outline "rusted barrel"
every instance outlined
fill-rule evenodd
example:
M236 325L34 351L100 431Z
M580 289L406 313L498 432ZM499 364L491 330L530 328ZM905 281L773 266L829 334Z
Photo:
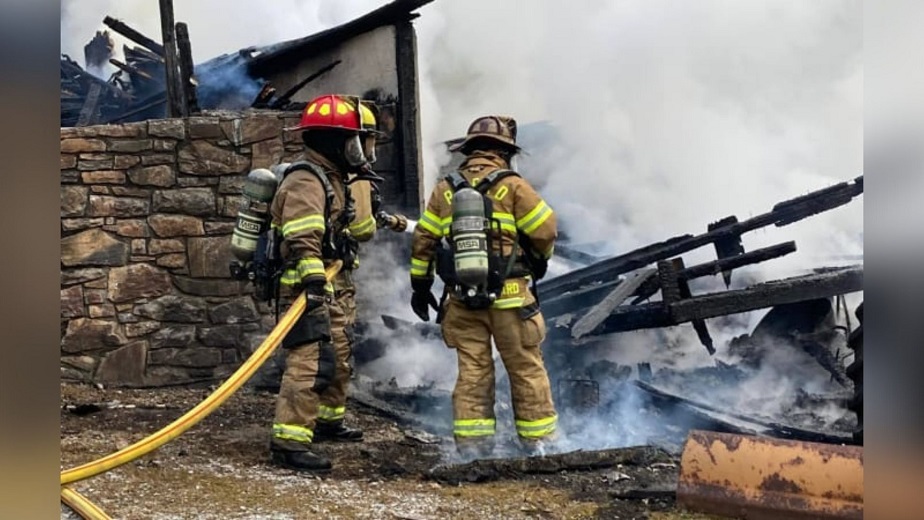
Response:
M821 444L693 430L689 433L681 458L681 471L677 491L677 503L691 510L745 519L805 519L812 518L861 519L863 515L863 447Z

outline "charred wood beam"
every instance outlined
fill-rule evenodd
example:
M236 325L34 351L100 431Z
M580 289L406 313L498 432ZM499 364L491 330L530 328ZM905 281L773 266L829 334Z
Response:
M122 121L152 108L165 104L167 99L164 93L159 93L141 102L134 108L127 112L121 113L105 122L107 124Z
M180 22L175 25L176 33L179 63L179 77L183 87L184 101L184 109L185 115L196 113L200 111L197 98L197 82L194 76L194 65L191 50L191 46L187 23Z
M783 304L862 291L863 266L854 266L759 284L744 289L718 292L680 300L665 306L658 302L617 308L593 334L604 334L642 329L672 326L690 321L746 312Z
M579 451L535 457L492 459L477 460L464 464L436 466L426 475L427 479L454 485L464 482L484 482L505 479L514 479L533 474L550 474L565 471L589 471L614 467L618 465L647 466L657 462L668 463L675 461L665 450L651 446L641 446L593 451Z
M164 56L165 53L164 46L145 36L127 25L122 21L106 16L103 21L103 23L118 33L132 41L150 50L159 56Z
M657 270L653 268L646 268L633 273L623 282L619 284L598 304L591 309L573 325L571 332L572 337L577 339L591 332L605 320L612 312L618 306L628 298L646 281L656 274Z
M118 60L114 59L110 59L109 62L127 73L136 76L149 80L154 80L151 76L145 72L142 71L131 65L125 64Z
M299 91L312 81L334 68L342 62L342 60L336 60L320 69L299 82L295 85L283 93L281 96L271 103L269 108L274 109L278 109L282 107Z
M737 256L696 265L682 270L677 274L681 278L687 280L699 278L781 257L796 251L795 242L792 241L756 250ZM574 291L555 298L550 298L541 292L543 310L549 316L553 316L567 312L572 312L595 304L621 282L614 281ZM651 278L634 292L635 299L631 303L636 305L656 294L661 288L660 281L656 278Z
M695 236L684 235L644 247L539 283L540 291L551 297L558 296L567 292L576 290L589 283L612 280L618 275L698 248L711 243L771 225L782 226L790 224L821 212L842 206L863 192L863 177L861 176L851 181L842 183L776 204L771 211L741 222L729 222L703 234Z
M861 291L863 287L863 267L859 266L846 268L834 271L763 283L744 289L699 296L681 301L671 305L671 316L677 323L743 312L817 298L824 298Z
M636 380L633 384L648 393L663 400L705 411L722 415L763 428L762 434L774 437L811 442L817 442L831 444L853 444L852 438L827 434L823 432L818 432L789 426L748 416L731 411L726 408L721 408L687 398L668 393L642 381Z
M178 69L177 47L174 17L173 0L159 0L163 47L162 53L165 65L165 76L167 96L167 117L187 117L188 112L185 108L183 85L179 82Z

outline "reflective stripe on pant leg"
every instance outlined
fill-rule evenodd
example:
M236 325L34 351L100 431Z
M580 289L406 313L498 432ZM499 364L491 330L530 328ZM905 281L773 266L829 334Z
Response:
M547 436L555 432L557 425L557 415L533 421L516 420L516 428L519 436L527 438L538 438Z
M460 437L494 436L496 429L496 420L492 418L484 419L459 419L454 421L454 435Z
M304 443L311 443L313 439L313 431L306 427L298 425L275 423L273 425L273 436L278 439L289 440Z
M333 407L325 405L320 405L319 410L318 421L334 422L342 420L345 416L346 406Z

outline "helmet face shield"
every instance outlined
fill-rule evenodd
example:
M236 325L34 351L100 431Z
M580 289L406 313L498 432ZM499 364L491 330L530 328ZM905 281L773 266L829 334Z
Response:
M362 137L363 145L363 152L369 164L374 164L376 160L376 153L375 149L376 145L376 133L368 133Z

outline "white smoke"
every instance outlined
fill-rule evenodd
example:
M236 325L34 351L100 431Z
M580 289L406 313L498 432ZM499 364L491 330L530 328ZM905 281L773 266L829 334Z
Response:
M524 11L515 3L477 1L439 2L418 23L421 62L427 64L425 79L438 94L439 126L429 137L442 139L462 135L471 119L490 112L513 115L522 123L547 119L559 129L562 139L549 149L529 150L535 162L546 162L553 174L544 193L559 213L563 227L577 242L610 240L621 252L678 234L704 231L707 223L735 213L740 219L768 210L775 202L854 177L862 172L862 113L861 10L859 1L795 2L740 2L590 1L580 5L540 0ZM744 236L747 250L795 238L800 252L775 262L777 266L805 264L804 257L862 253L862 202L784 228L763 230Z

